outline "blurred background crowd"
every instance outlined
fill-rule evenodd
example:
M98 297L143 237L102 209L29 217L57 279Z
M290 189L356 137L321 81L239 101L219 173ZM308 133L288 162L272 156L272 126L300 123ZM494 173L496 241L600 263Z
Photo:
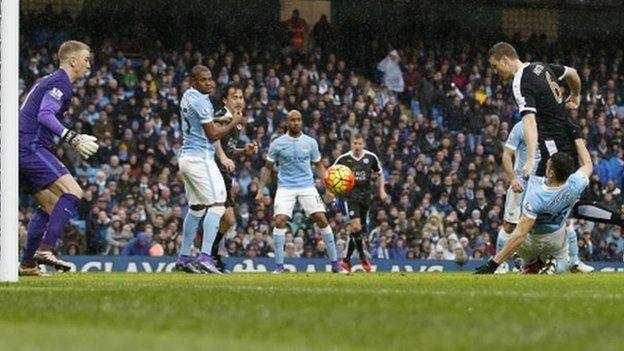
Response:
M77 29L85 18L73 18L50 9L42 14L23 13L20 43L20 96L22 101L35 80L58 68L56 50L62 41L71 38L90 43L94 57L91 75L75 84L71 107L62 122L79 132L96 135L102 146L93 159L83 160L71 149L59 142L54 152L67 165L85 191L77 217L67 227L60 246L62 254L131 255L176 255L179 249L182 223L188 207L176 160L182 143L179 102L190 83L188 73L196 63L208 66L220 87L236 82L243 89L248 123L238 142L242 145L253 141L261 145L258 154L238 158L232 197L236 204L237 225L225 235L224 255L252 258L272 255L272 210L275 181L266 189L257 189L258 178L271 140L283 133L286 111L296 109L302 112L306 133L317 139L326 167L349 148L349 137L357 132L365 135L367 148L378 155L383 164L387 191L392 199L383 204L376 198L371 208L367 240L368 250L374 259L477 259L491 256L502 219L505 195L509 182L502 170L502 148L513 125L520 120L509 82L502 82L487 64L487 50L494 40L506 39L515 45L524 61L554 62L577 68L582 80L582 105L569 116L580 124L596 167L589 190L594 200L624 211L623 181L624 157L624 53L621 47L607 46L595 40L550 42L540 33L523 39L518 35L483 39L471 32L449 30L436 36L424 36L393 42L384 40L383 34L334 25L325 17L309 24L294 11L290 19L241 29L240 36L230 33L204 40L182 40L175 44L159 40L130 18L123 18L125 32L100 33L96 38ZM624 242L620 228L578 221L575 225L582 260L622 261ZM295 211L286 240L286 257L326 257L325 243L302 211ZM326 204L340 251L351 229L332 204ZM20 244L25 247L26 225L36 205L25 192L20 199ZM253 199L258 190L266 193L264 204L258 206ZM129 30L142 40L134 46L127 43ZM220 88L211 98L215 106L220 107Z

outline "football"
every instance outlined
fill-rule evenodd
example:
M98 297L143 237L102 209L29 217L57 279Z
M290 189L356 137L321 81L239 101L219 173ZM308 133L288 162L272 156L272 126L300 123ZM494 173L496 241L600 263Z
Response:
M337 164L339 165L334 165L329 168L324 179L324 183L326 187L329 191L335 195L345 195L349 193L353 188L355 184L355 176L352 170L348 166Z

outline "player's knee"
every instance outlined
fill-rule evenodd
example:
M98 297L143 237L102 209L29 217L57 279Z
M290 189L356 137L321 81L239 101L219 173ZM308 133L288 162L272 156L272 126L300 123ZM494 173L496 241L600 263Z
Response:
M236 221L236 220L233 209L232 208L228 208L225 213L223 217L223 223L229 228L230 228L235 225Z
M513 232L516 226L516 224L510 223L505 221L503 224L503 227L504 231L510 234Z
M314 215L314 217L315 221L319 228L324 228L328 226L329 224L327 218L324 213L318 213Z
M279 215L280 216L276 216L275 221L275 225L276 227L281 229L286 228L287 222L287 218L288 217Z

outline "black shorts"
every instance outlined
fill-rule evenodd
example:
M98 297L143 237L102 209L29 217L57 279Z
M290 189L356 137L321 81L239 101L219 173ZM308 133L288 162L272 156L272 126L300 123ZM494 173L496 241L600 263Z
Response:
M568 140L558 140L560 141L549 139L551 140L540 140L538 144L538 149L539 149L541 158L536 171L536 176L544 177L546 169L547 162L552 154L559 152L564 152L569 154L575 162L578 167L578 157L575 145Z
M349 220L353 219L360 218L362 226L366 224L368 220L369 208L369 204L364 202L358 201L352 201L345 199L341 199L341 211Z
M225 184L226 192L226 196L225 207L234 207L235 203L232 200L231 195L231 191L233 179L228 172L224 172L222 169L221 172Z

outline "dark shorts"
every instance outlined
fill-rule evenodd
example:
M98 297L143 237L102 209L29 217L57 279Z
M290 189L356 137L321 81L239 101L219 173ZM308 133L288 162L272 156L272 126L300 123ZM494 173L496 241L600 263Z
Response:
M29 147L20 147L19 152L19 175L20 183L24 185L27 191L33 193L37 193L47 188L62 176L70 173L68 169L48 150L40 146L32 145Z
M356 201L352 201L345 199L339 199L339 206L342 213L350 220L360 218L361 224L364 225L368 222L369 204L364 202Z
M232 201L231 196L231 191L233 179L228 172L221 170L221 173L224 180L226 191L226 196L225 207L235 207L235 203Z
M538 149L539 149L541 158L536 171L536 175L541 177L545 176L546 166L549 159L551 155L557 152L564 152L569 154L575 162L576 165L578 165L578 158L574 144L570 143L570 140L558 140L551 139L547 140L540 140L538 143Z

